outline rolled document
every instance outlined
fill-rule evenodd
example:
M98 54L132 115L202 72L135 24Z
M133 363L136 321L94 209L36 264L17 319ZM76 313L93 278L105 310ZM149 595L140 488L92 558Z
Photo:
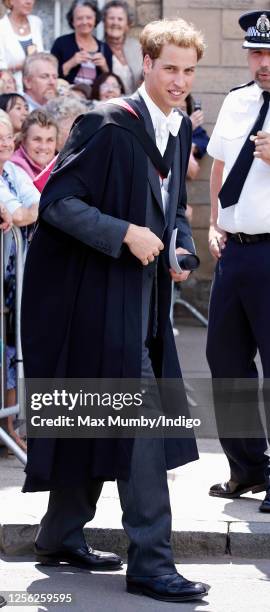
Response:
M171 239L170 244L169 253L169 257L170 265L173 270L178 273L182 273L184 271L192 271L199 267L200 261L196 254L176 254L176 242L178 229L177 228L173 230Z

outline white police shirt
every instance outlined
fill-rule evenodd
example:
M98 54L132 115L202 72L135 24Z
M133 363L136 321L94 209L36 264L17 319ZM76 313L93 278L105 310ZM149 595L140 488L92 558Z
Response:
M256 83L230 92L224 101L207 148L208 155L225 163L223 177L224 182L234 163L258 115L263 102L262 89ZM243 232L249 234L270 233L270 165L260 159L255 158L252 164L237 204L224 209L218 204L218 224L221 229L232 233ZM263 130L270 133L270 111L269 109L264 123Z

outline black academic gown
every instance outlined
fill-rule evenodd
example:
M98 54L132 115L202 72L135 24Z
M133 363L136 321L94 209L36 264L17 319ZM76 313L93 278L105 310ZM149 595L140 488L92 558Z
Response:
M129 121L138 121L126 112L109 104L83 117L75 126L41 197L39 222L28 252L25 268L22 304L22 345L26 378L140 378L142 347L142 265L122 242L129 222L145 226L148 180L148 159L140 141L128 126ZM133 440L103 439L36 439L29 441L28 458L24 491L46 490L83 483L89 478L128 479ZM159 257L158 272L158 327L156 337L151 339L150 346L155 374L159 377L175 378L181 376L169 317L171 293L171 285L165 252ZM181 160L181 174L178 203L175 210L174 221L166 231L160 226L160 237L168 244L171 230L176 223L185 238L182 246L189 247L190 233L184 214L185 202L185 187L184 178L189 156L191 137L189 121L184 116L180 132ZM91 222L86 229L85 243L74 237L74 225L84 223L84 214L75 216L70 230L64 232L45 221L47 208L52 207L54 202L60 202L64 210L76 206L76 197L89 205L91 213ZM166 440L167 467L170 469L198 458L196 444L191 433L190 439Z

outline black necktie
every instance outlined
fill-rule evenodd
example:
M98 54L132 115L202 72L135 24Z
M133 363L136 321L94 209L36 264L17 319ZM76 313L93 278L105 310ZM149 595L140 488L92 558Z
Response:
M257 118L242 147L238 156L225 181L219 193L219 198L222 208L226 208L231 206L237 204L252 163L254 159L254 143L250 139L250 135L256 135L258 131L262 129L269 106L270 96L270 92L263 91L263 95L264 101L261 107Z

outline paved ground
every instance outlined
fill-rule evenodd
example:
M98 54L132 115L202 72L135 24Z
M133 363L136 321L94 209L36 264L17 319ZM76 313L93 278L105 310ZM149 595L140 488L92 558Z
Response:
M185 551L187 555L223 555L228 548L233 555L270 557L270 531L269 514L258 513L258 507L264 493L246 496L238 500L212 499L207 493L210 485L219 480L225 480L227 476L227 465L217 441L204 440L198 442L201 449L200 460L168 473L173 517L174 545L177 558ZM31 549L35 529L46 508L48 493L23 494L19 491L23 481L23 469L16 458L1 460L0 486L1 490L0 523L2 536L0 540L0 549L11 554L25 553ZM126 547L126 542L121 525L121 512L115 483L105 483L102 496L99 502L95 519L88 526L88 534L97 547L116 548L123 554Z
M178 609L183 612L269 612L269 591L270 569L269 561L261 560L255 563L251 560L235 559L233 563L228 559L224 558L218 561L214 559L204 560L195 559L190 562L185 561L177 570L192 580L200 580L211 585L209 596L200 602L173 604L160 602L144 597L130 595L125 592L125 582L124 571L116 574L99 574L67 568L41 568L25 558L0 560L0 572L1 580L0 593L5 594L6 598L15 597L15 591L21 591L23 597L35 594L71 593L73 601L70 605L45 605L21 606L21 610L37 612L44 610L87 612L174 612ZM7 610L19 610L14 606L8 606Z

